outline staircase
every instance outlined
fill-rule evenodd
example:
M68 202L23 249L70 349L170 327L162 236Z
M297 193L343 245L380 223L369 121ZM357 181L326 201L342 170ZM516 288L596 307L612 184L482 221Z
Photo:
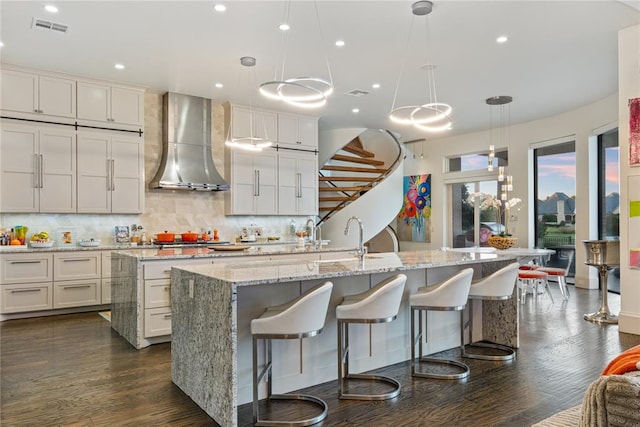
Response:
M402 205L402 163L404 159L402 147L393 135L387 131L368 129L337 130L321 132L319 163L319 214L323 238L331 240L332 246L356 247L358 242L358 233L354 229L349 236L344 236L344 228L349 217L358 216L364 223L364 242L368 241L386 228L395 218Z

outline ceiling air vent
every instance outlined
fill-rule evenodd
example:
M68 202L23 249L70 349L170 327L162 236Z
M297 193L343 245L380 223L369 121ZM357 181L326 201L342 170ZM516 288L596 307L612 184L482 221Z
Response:
M52 31L62 33L68 33L68 26L64 24L57 23L34 17L32 21L32 29Z
M346 95L357 97L365 96L366 95L370 94L370 92L363 90L357 89L355 89L348 92L346 92Z

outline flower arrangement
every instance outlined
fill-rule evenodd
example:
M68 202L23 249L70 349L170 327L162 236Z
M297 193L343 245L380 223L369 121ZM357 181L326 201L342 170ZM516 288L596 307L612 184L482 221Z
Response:
M474 204L478 200L480 210L487 210L491 209L495 211L496 223L502 224L502 220L501 209L504 209L504 231L501 231L498 235L503 237L512 235L508 231L508 226L509 210L521 202L521 198L514 198L503 201L492 194L479 192L470 193L467 199L467 203Z

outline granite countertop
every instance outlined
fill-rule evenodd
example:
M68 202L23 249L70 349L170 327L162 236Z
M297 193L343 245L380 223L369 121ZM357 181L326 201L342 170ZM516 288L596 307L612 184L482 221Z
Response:
M0 253L31 253L54 252L81 251L112 250L132 250L157 248L157 246L151 245L145 245L131 246L131 244L114 244L102 244L98 246L85 247L77 245L59 246L55 245L50 248L33 248L27 245L17 246L0 246Z
M279 245L241 245L250 247L246 249L237 251L220 251L203 247L169 248L160 249L156 247L139 250L123 250L119 251L120 254L136 258L141 261L199 258L228 257L270 255L305 254L355 251L354 248L322 246L322 249L315 249L310 245L299 247L296 245L290 245L283 244Z
M393 253L368 254L362 262L355 257L333 260L308 261L304 260L290 260L250 261L232 264L213 264L173 267L210 277L218 283L241 286L291 282L291 281L325 279L349 276L458 265L467 265L500 260L515 260L516 256L485 253L464 253L449 251L428 250Z

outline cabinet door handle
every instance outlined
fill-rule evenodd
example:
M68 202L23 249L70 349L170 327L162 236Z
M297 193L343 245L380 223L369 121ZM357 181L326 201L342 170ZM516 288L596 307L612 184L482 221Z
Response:
M39 170L39 156L38 154L34 154L34 188L40 188L40 184L39 181L40 177Z
M171 319L171 314L165 314L164 317L164 319Z
M171 269L166 269L168 270L164 270L163 272L169 274L171 273Z
M302 197L302 187L301 189L302 183L302 174L303 173L299 172L297 174L297 197L300 198Z
M39 172L40 176L39 180L40 186L39 188L43 189L43 177L44 161L43 156L44 155L40 154Z
M111 185L111 162L108 158L106 161L106 165L107 185L107 191L111 191L112 190Z
M90 261L92 259L90 258L74 258L70 259L63 259L63 262L78 262L82 261L82 262L86 261Z
M26 261L27 260L23 261L12 261L9 263L14 264L33 264L40 263L43 261L39 260L30 260Z
M114 178L115 172L115 160L111 160L111 190L114 191L115 191L115 176Z
M19 293L36 292L41 292L42 289L38 288L34 288L36 289L15 289L11 290L11 293Z
M65 289L74 289L85 288L89 288L92 286L90 285L67 285L62 287Z
M256 196L260 196L260 171L258 170L256 171L257 177L257 192Z

